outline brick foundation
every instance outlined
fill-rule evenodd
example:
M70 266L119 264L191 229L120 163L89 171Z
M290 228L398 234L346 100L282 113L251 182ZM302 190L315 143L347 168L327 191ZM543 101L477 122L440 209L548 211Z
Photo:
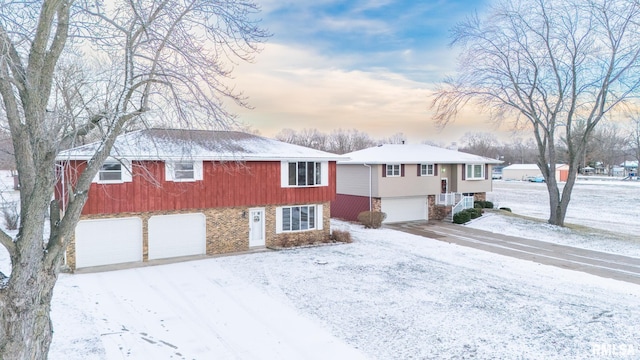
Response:
M249 207L235 207L191 210L185 211L171 211L136 213L125 213L82 216L80 220L101 219L110 219L136 217L142 219L143 262L148 261L148 221L152 216L161 215L200 213L204 214L206 219L206 254L209 255L239 252L249 250L249 209L263 208L265 212L265 246L270 247L278 247L281 242L293 238L309 242L316 242L327 241L330 237L330 202L320 204L323 208L323 230L316 230L276 234L276 205ZM66 264L71 269L75 269L76 264L75 243L75 236L72 236L66 250Z

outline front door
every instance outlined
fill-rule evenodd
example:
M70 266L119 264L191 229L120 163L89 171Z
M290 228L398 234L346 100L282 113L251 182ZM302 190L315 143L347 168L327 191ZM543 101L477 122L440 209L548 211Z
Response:
M444 194L448 193L448 179L446 178L442 178L441 181L441 193Z
M249 220L250 234L249 245L250 247L265 246L265 225L264 214L265 212L263 208L258 209L249 209Z

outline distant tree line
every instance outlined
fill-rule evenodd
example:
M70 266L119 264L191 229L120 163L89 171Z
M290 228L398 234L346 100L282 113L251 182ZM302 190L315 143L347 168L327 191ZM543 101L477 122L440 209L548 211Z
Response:
M590 135L581 168L588 166L603 169L608 174L612 174L612 169L627 160L640 161L640 117L632 119L630 129L626 129L615 123L604 123ZM274 136L277 140L338 154L343 154L382 144L401 144L408 140L403 133L398 133L386 138L375 139L367 133L356 129L337 129L325 134L317 129L306 129L301 130L283 129ZM535 164L538 154L538 146L532 138L515 137L508 141L502 143L495 134L488 132L467 132L457 143L457 150L502 161L505 166L512 164ZM559 148L559 157L561 164L568 155L566 147L561 144ZM421 143L439 147L451 147L431 140L425 140Z
M338 154L343 154L367 148L381 144L401 144L407 141L406 136L402 133L397 133L387 138L375 139L366 133L355 129L346 130L344 129L338 129L334 130L329 133L323 133L316 129L305 129L298 131L291 129L284 129L274 136L277 140L333 153Z

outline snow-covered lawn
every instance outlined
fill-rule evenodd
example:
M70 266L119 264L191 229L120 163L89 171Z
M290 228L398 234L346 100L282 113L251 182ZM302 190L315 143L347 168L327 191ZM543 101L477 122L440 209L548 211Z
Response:
M506 358L597 358L609 349L640 355L640 286L505 257L385 229L367 230L356 225L335 221L332 226L351 230L355 242L351 244L215 258L184 263L92 274L62 275L56 289L52 314L55 330L51 359L208 359L280 359L313 358L352 359L358 356L356 349L370 359L475 358L485 359Z
M534 224L530 221L515 217L503 216L484 216L466 226L509 235L529 238L599 251L622 254L627 256L640 257L640 220L640 181L591 181L578 181L574 188L566 217L567 224L583 225L573 230L545 224L549 214L548 196L545 184L514 181L493 181L493 192L487 194L487 199L494 202L495 207L509 207L515 214L538 218L542 222Z
M387 229L372 230L334 220L331 227L350 230L355 241L350 244L222 257L181 263L91 274L61 274L51 307L55 333L49 359L355 359L362 357L373 359L475 358L480 359L560 359L611 358L639 358L640 350L640 286L453 245ZM547 240L573 238L575 246L597 242L617 248L615 235L598 236L497 215L479 218L489 227L502 227L500 231L527 231ZM526 215L534 214L540 191L511 203L497 185L493 194L500 195L500 204ZM632 234L638 218L620 211L616 225L618 232ZM610 210L597 209L586 215L605 219ZM507 184L525 192L540 184ZM0 252L0 269L9 268L3 248ZM615 193L619 190L602 187L588 196L601 191ZM614 209L630 209L629 202ZM569 222L575 222L575 209Z

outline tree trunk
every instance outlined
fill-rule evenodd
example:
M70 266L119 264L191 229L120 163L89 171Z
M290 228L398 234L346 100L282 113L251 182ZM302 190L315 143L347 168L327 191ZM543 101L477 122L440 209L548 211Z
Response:
M33 259L28 266L13 267L13 271L8 287L2 290L0 300L2 311L0 315L3 336L0 339L0 358L4 360L25 359L46 359L52 338L52 324L50 318L50 307L53 290L57 277L57 270L45 268L42 259Z

